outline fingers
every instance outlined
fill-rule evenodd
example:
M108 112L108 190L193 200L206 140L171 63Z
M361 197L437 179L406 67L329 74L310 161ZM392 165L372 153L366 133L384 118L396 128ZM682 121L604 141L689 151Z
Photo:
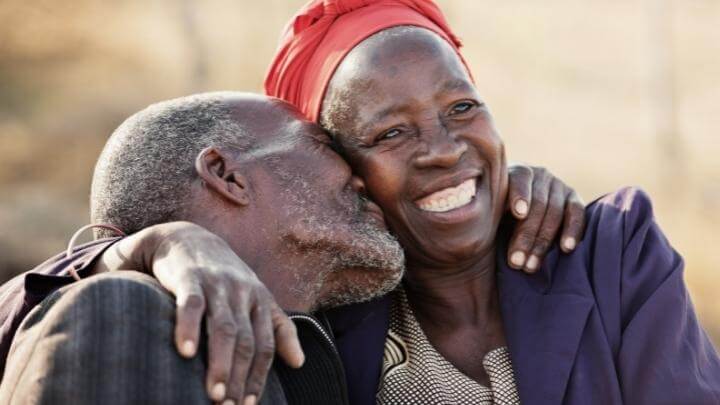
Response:
M175 342L177 349L181 355L187 358L191 358L196 354L199 343L200 329L206 305L205 298L201 287L197 281L193 279L184 281L178 285L175 292L177 309L176 313L175 338Z
M528 272L534 272L539 265L536 258L530 261L531 252L534 245L536 236L542 224L546 211L550 192L551 180L551 176L545 175L533 177L531 205L527 217L517 224L510 242L508 254L508 259L510 267L518 270L522 269Z
M532 168L524 165L514 165L508 168L509 175L508 186L508 202L509 208L515 218L520 220L525 219L529 212L529 208L532 200L532 191L534 174Z
M573 190L569 194L567 198L564 216L564 220L561 241L561 248L565 253L569 253L577 247L577 242L581 240L583 236L585 227L585 207L584 203L577 193Z
M208 346L208 366L206 380L206 385L209 396L213 401L219 402L226 398L229 378L233 367L234 354L238 337L238 326L231 310L227 303L227 298L216 296L209 303L207 324ZM244 340L242 345L251 345L253 341Z
M275 347L275 343L274 334L270 309L266 306L260 305L256 305L254 309L252 318L254 330L254 335L256 344L254 356L248 373L244 397L244 404L254 404L262 393L268 373L271 367L274 355Z
M572 251L582 237L585 225L585 217L584 204L575 191L568 187L564 183L542 168L532 168L532 196L529 200L530 208L526 218L518 223L511 239L508 260L511 267L533 273L538 269L561 229L560 245L563 252L568 253ZM516 181L522 181L528 175L518 175ZM518 190L522 187L516 186Z
M250 304L248 294L239 294L235 301L234 312L236 320L236 337L235 342L230 354L229 358L231 365L230 377L228 381L226 398L236 403L242 403L245 393L247 376L255 354L256 348L256 342L250 317Z
M272 321L274 329L276 344L276 349L280 357L285 361L288 366L295 368L299 368L303 365L305 358L304 353L302 349L297 335L297 331L294 323L276 304L272 312Z
M566 188L559 180L555 179L551 182L551 186L546 211L533 244L533 247L526 263L525 270L529 272L535 272L539 267L547 252L551 247L561 226L563 221L566 193Z

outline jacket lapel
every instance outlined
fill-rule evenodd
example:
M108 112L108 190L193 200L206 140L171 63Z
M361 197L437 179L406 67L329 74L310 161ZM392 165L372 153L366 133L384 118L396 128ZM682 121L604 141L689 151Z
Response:
M523 404L558 404L562 403L579 344L592 304L590 300L580 296L557 294L559 295L527 295L519 300L509 299L501 303L506 335L518 385L518 391Z
M523 404L555 405L563 403L568 383L590 312L595 305L594 300L582 294L582 290L568 286L586 285L582 272L565 262L570 256L559 254L558 249L554 249L547 254L537 274L529 275L508 267L506 256L511 235L516 223L509 216L501 225L498 233L496 255L498 289L505 334L513 365L519 396Z

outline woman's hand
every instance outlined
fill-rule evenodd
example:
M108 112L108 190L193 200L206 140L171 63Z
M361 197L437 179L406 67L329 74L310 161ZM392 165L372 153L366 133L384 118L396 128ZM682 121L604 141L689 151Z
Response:
M290 367L300 367L304 360L294 324L277 305L272 295L251 270L231 249L223 239L197 225L187 222L174 222L150 227L122 240L106 251L94 269L98 272L125 269L139 270L154 275L163 287L175 295L177 308L174 337L176 347L182 356L190 358L197 353L200 342L200 328L205 315L208 344L208 362L206 384L210 398L218 402L228 398L238 403L253 395L255 400L261 393L276 350Z
M573 250L583 235L585 223L584 203L575 191L542 167L533 167L522 165L511 165L509 169L508 207L518 222L509 245L508 260L510 267L530 273L536 272L562 227L562 232L559 240L562 251L568 253Z

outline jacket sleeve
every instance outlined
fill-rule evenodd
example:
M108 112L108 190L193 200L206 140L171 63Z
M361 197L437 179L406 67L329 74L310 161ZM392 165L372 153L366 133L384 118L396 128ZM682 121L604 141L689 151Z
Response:
M68 258L63 252L51 258L29 271L21 274L0 286L0 376L2 376L6 358L9 352L12 340L18 327L27 314L48 295L62 286L72 283L74 279L68 274L68 269L72 267L83 277L88 275L94 262L107 248L111 246L122 238L108 238L95 241L76 247Z
M617 363L624 402L630 404L720 404L720 360L711 342L699 323L683 279L684 260L670 245L655 221L650 200L641 190L627 189L619 204L624 219L620 301L622 337Z

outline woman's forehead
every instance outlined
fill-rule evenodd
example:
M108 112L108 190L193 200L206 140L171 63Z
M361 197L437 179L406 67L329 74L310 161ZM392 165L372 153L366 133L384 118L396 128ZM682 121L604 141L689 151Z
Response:
M392 81L401 76L406 76L410 69L415 64L434 60L442 63L442 67L448 67L448 73L459 73L462 77L466 71L464 64L452 46L444 39L432 31L417 27L400 26L385 30L366 39L353 49L339 65L329 83L325 98L326 103L336 93L346 96L346 92L351 89L354 94L360 89L370 90L373 84L382 86L385 81Z
M338 67L338 71L345 69L367 66L372 68L381 63L386 63L390 61L397 61L403 58L411 58L421 56L441 56L447 53L455 54L454 50L445 40L435 33L427 29L418 27L398 26L381 31L365 39L352 49Z
M463 61L453 47L442 37L428 29L417 27L400 26L387 29L366 39L353 49L339 65L329 83L322 103L319 123L332 134L351 133L357 131L384 111L398 111L413 102L412 98L425 98L445 92L462 88L473 91L474 84ZM436 73L430 77L417 69L420 65L425 66L434 65L432 70Z

